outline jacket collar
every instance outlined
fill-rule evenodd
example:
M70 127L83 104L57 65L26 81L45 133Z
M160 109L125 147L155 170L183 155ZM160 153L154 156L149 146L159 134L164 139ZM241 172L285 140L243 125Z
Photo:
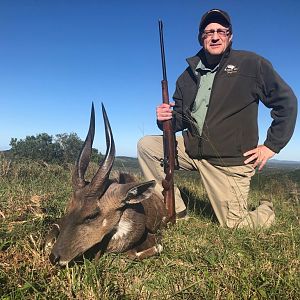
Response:
M195 74L196 68L200 60L205 61L206 58L205 57L204 49L202 48L196 55L188 58L186 60L193 72L193 74ZM221 59L219 64L219 68L221 68L223 66L226 59L230 55L232 44L231 42L225 51Z

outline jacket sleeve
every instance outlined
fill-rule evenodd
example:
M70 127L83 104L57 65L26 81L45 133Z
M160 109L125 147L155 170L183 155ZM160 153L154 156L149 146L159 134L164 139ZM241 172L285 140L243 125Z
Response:
M292 90L284 80L279 75L274 69L270 62L264 59L260 59L259 82L259 92L258 92L260 99L264 104L267 107L271 109L271 116L273 120L268 130L266 139L264 145L273 151L277 153L288 143L292 136L295 126L297 114L297 100L295 95Z
M187 127L184 121L183 114L183 97L181 89L179 83L179 78L176 83L176 86L175 91L173 95L173 99L175 103L175 105L173 109L173 116L172 121L173 131L176 132L181 131ZM157 121L157 124L160 129L163 130L163 122Z
M184 98L181 84L180 83L184 82L187 75L187 70L184 71L179 77L176 82L176 86L175 91L173 95L173 100L175 104L173 111L173 120L172 118L173 131L176 132L181 131L189 127L189 123L188 119L190 118L189 106L184 105ZM163 122L161 122L157 121L157 125L162 131L163 129Z

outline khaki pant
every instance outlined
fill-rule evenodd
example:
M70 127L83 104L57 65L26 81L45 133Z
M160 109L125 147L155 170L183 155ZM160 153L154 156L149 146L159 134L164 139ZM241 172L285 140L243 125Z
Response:
M255 171L252 165L233 166L229 167L216 166L203 159L199 160L190 158L186 153L182 136L176 136L179 168L183 170L191 170L198 171L200 174L209 199L220 225L232 228L239 227L250 227L248 228L268 227L274 222L275 218L272 203L264 200L257 209L250 212L247 208L247 201L249 190L251 177L254 175ZM161 163L163 156L163 143L162 136L144 136L138 143L138 160L143 173L146 180L156 179L157 184L155 188L157 193L163 200L161 180L165 177ZM183 212L186 208L185 204L182 198L179 189L175 186L175 205L176 213Z

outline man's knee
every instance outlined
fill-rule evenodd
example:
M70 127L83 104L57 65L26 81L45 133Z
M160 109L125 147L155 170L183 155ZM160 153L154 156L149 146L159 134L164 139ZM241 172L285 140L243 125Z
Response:
M137 144L137 147L138 151L145 151L143 150L148 148L147 145L148 145L150 141L150 137L148 136L144 136L141 138L140 139Z
M145 154L151 154L151 156L160 152L162 152L162 136L160 136L148 135L143 137L138 141L137 145L137 149L138 155Z

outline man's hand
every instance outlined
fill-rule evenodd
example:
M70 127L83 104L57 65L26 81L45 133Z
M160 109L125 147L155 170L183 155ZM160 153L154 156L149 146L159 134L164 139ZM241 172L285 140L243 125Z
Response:
M166 103L160 104L160 105L156 107L156 112L157 120L160 121L164 121L168 120L172 118L172 111L171 107L172 107L176 104L173 102L168 103L170 104L164 104Z
M243 154L244 156L248 156L251 155L251 156L243 162L246 164L247 164L254 161L254 163L253 167L255 168L259 165L258 171L259 169L259 172L263 168L267 161L275 155L275 152L274 152L270 149L264 145L260 145L256 148L248 151Z

